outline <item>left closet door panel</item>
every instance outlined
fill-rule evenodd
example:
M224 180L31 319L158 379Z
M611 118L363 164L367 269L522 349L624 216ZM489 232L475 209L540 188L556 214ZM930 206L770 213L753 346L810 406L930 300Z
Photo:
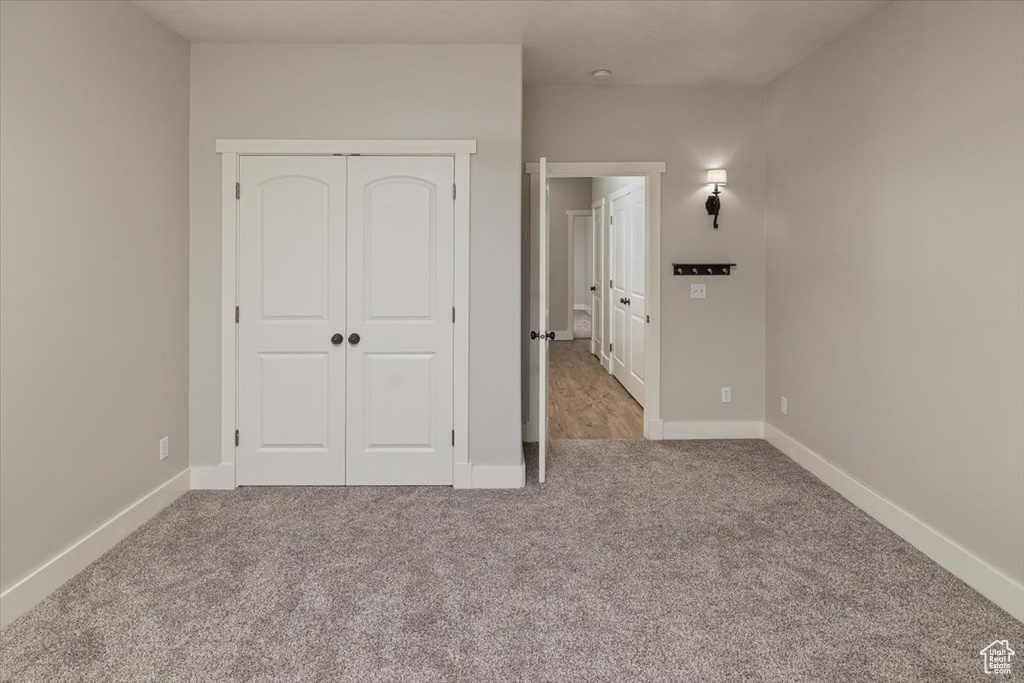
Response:
M244 156L240 158L239 241L238 418L237 481L239 485L345 485L346 311L346 157Z

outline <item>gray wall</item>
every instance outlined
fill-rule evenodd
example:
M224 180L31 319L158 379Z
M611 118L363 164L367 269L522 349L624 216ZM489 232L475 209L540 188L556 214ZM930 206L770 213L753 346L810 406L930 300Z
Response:
M533 162L545 155L549 161L666 161L662 192L662 262L658 266L662 279L662 419L666 421L701 420L762 420L764 408L764 89L759 87L531 86L524 90L524 158ZM671 262L689 259L739 263L732 276L709 278L707 300L689 299L690 278L671 276ZM722 195L721 229L715 232L703 206L707 194L706 169L727 167L730 181ZM720 403L720 386L732 386L733 402Z
M189 45L129 3L52 2L0 2L0 359L0 584L4 589L188 466L187 401L188 345L188 137ZM158 461L158 440L170 435L171 457Z
M768 268L767 421L1019 582L1024 580L1024 211L1024 3L893 3L773 83L767 95L768 177ZM788 415L779 411L780 396L788 398Z
M565 214L567 210L590 209L591 201L591 180L584 178L565 178L549 180L549 214L550 218L549 263L549 307L550 329L557 331L572 330L572 311L569 306L570 286L568 268L568 220Z
M471 160L470 458L474 463L517 464L521 461L519 319L512 313L520 308L520 186L522 86L520 45L483 46L294 45L198 44L192 46L191 131L190 420L193 466L219 463L220 434L235 427L220 424L220 319L221 235L220 161L214 150L216 138L477 138L479 151Z

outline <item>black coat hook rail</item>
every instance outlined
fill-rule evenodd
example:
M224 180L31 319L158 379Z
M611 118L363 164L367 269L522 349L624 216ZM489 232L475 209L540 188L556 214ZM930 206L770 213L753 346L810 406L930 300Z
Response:
M716 275L729 275L731 271L738 264L732 263L703 263L695 264L672 264L673 270L673 275L677 276Z

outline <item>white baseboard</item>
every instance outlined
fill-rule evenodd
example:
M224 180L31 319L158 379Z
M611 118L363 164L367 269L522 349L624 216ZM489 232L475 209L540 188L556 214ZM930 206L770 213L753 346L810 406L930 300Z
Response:
M574 338L573 334L573 330L558 330L554 331L555 336L553 341L570 341Z
M191 490L231 490L236 488L235 477L235 468L234 464L222 463L215 466L191 467Z
M141 498L67 548L0 594L0 628L4 627L29 610L82 570L190 489L190 472L187 468Z
M453 474L453 488L518 488L525 485L525 462L518 466L456 465ZM223 463L217 466L195 467L191 468L191 490L230 490L236 488L234 466Z
M667 440L678 439L735 439L764 438L764 422L758 421L710 420L712 421L664 421L663 426L663 438Z
M574 304L574 311L584 311L588 313L588 314L592 314L592 308L590 305L582 304Z
M821 456L770 424L765 424L765 437L770 443L848 500L1017 619L1024 622L1024 586L1017 582L896 504L851 476Z
M649 440L678 439L722 439L763 438L763 423L759 421L675 421L649 420L646 425L645 438ZM532 421L523 425L523 442L528 443L535 443L540 439L537 427Z
M523 488L525 484L525 460L521 459L519 465L473 465L472 470L472 489L500 489Z

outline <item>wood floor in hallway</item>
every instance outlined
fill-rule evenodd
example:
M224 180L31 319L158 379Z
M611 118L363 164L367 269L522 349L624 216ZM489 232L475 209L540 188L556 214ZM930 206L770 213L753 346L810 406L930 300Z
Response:
M548 434L550 439L643 439L643 409L617 380L600 365L598 358L589 352L590 339L579 339L571 341L549 341Z

